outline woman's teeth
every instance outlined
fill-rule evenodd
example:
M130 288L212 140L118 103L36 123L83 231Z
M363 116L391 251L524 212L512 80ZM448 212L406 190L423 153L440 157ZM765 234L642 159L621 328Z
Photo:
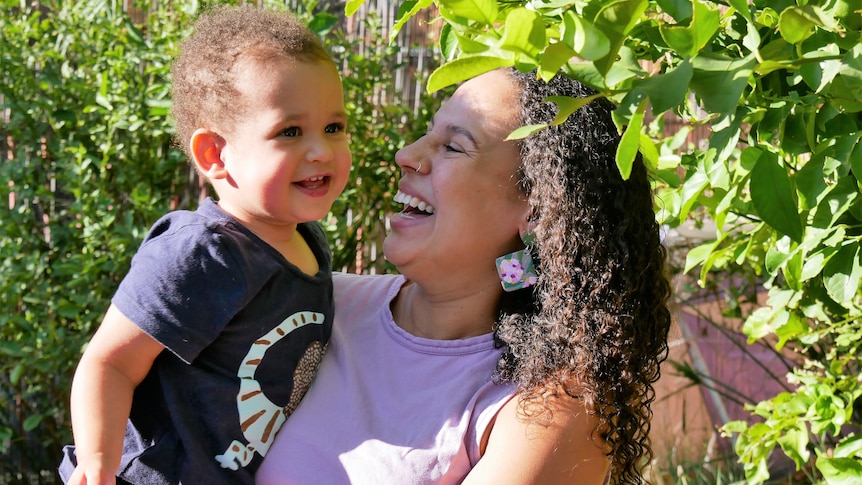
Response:
M414 208L427 213L432 214L435 212L435 208L431 205L421 200L414 196L410 196L400 191L399 190L394 198L394 201L405 205L405 209L409 209Z

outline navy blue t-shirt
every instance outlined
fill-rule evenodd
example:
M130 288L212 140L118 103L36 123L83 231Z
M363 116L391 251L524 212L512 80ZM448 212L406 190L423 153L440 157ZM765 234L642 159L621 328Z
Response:
M300 224L297 229L315 254L320 268L315 277L304 273L208 199L197 211L175 211L163 217L153 226L132 261L132 266L111 301L123 314L167 348L157 357L149 374L135 391L125 442L119 477L133 484L222 484L253 483L253 476L282 422L294 409L309 386L331 333L333 308L330 254L323 230L315 223ZM61 476L74 469L73 447L67 447Z

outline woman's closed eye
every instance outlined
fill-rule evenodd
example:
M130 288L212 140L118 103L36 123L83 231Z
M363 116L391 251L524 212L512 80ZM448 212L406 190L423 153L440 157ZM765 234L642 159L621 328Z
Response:
M457 153L464 153L464 151L459 145L449 144L444 144L443 147L446 152Z

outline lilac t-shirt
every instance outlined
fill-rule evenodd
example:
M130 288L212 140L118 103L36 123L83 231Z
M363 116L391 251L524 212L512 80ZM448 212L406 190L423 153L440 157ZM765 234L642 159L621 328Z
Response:
M479 459L479 442L489 423L500 409L514 394L514 386L494 384L491 377L503 349L496 348L491 334L460 340L432 340L413 336L396 325L390 310L390 303L406 280L401 276L389 275L367 276L335 274L333 278L335 302L334 326L330 345L311 387L298 408L282 427L256 476L258 485L279 484L439 484L460 483Z

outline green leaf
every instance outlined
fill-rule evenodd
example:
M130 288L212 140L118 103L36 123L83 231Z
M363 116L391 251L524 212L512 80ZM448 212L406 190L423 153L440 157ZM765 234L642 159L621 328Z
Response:
M679 105L684 102L688 93L688 86L693 74L693 66L686 58L682 63L660 75L640 80L633 84L633 89L638 87L646 93L650 100L653 115L655 116Z
M862 457L862 435L856 435L844 438L835 448L833 456L837 458L854 457Z
M516 8L508 13L506 17L504 34L499 47L528 55L531 59L535 59L545 46L546 41L544 24L542 20L536 12L523 8Z
M707 172L708 174L710 185L714 188L725 190L725 191L730 189L730 174L728 171L728 165L724 163L714 163L709 168Z
M687 273L697 266L703 263L710 255L717 246L717 241L712 241L707 243L702 244L691 249L686 254L686 261L683 273Z
M511 60L498 57L486 56L472 56L470 57L463 57L444 64L436 69L429 77L427 85L427 90L432 93L451 85L467 80L484 73L498 68L511 66L515 63Z
M23 363L17 363L10 373L9 381L12 385L17 385L25 369Z
M700 170L699 170L687 176L682 188L682 196L683 204L679 212L680 212L679 216L682 220L687 216L690 209L696 202L698 197L704 190L708 184L708 179L707 174Z
M645 108L647 103L645 99L640 105L623 132L619 145L616 152L616 162L619 170L624 180L628 179L631 173L632 167L639 148Z
M497 19L498 13L498 6L496 0L440 0L438 3L442 10L444 8L459 16L478 22L484 25L493 25Z
M862 180L862 140L857 140L857 141L849 157L849 163L852 171L855 175L858 180Z
M856 485L862 482L862 461L854 458L830 458L826 456L819 456L815 463L816 467L822 474L824 479L828 485Z
M835 59L824 59L819 62L809 62L804 64L799 67L799 72L806 84L819 93L829 86L834 78L839 72L842 66L842 61ZM816 59L821 58L825 55L819 52L805 54L805 59ZM832 50L833 55L838 54L838 48L834 44L826 48Z
M550 124L544 124L526 125L515 130L507 136L506 140L515 140L522 139L542 129L552 125L558 125L564 123L573 112L602 95L597 94L584 98L576 98L565 96L552 96L544 99L543 102L553 102L557 107L557 113L554 120Z
M808 430L803 422L798 422L796 427L785 431L785 433L776 440L787 456L795 462L797 471L809 460L810 453L807 449L809 441L809 435Z
M809 329L804 320L795 313L782 309L777 311L774 317L773 316L775 325L774 332L779 338L775 345L775 350L781 350L789 339L793 339L807 332Z
M839 181L830 187L826 195L819 203L811 220L811 226L824 228L833 226L859 197L860 193L854 180L850 177L842 177L837 180Z
M317 35L322 37L326 35L336 26L339 21L340 17L325 12L321 12L314 15L314 16L308 24L309 29L316 33Z
M837 302L842 305L856 297L862 275L862 261L860 261L860 252L859 243L850 243L840 248L836 254L828 261L823 270L824 285L829 296Z
M41 422L44 416L38 413L29 416L24 420L23 427L24 431L29 432L36 428Z
M520 127L515 130L506 137L505 141L522 139L536 132L549 126L548 124L536 124L532 125L528 125Z
M139 29L135 25L129 17L123 19L123 24L130 39L136 44L140 46L146 46L146 41L143 35Z
M692 14L692 0L657 0L657 3L665 13L669 14L677 23L690 18Z
M390 28L389 38L391 43L396 38L405 24L420 11L430 6L433 2L433 0L423 0L419 1L413 0L405 0L399 7L394 25Z
M733 7L745 17L749 22L754 21L749 10L749 4L748 0L729 0L729 4Z
M474 54L477 54L489 51L492 46L485 43L487 41L492 43L496 43L497 39L489 39L477 36L473 37L464 34L460 32L455 32L454 36L457 40L457 48L459 48L463 57L469 57Z
M846 52L841 61L841 66L839 70L839 74L835 77L829 89L829 95L835 97L835 102L837 106L850 112L855 112L862 111L862 43L857 43L854 47Z
M850 113L854 113L862 111L862 79L852 77L844 75L837 75L834 79L828 90L828 95L833 98L831 101L837 109Z
M814 32L815 27L820 27L832 31L836 29L837 25L830 16L824 13L819 7L812 5L804 5L802 6L792 6L785 9L781 12L779 19L779 28L780 34L788 43L795 44L801 42L811 36Z
M438 43L443 57L446 61L453 59L457 52L459 43L457 35L450 23L446 23L441 29L440 38Z
M803 257L802 251L796 250L793 254L787 261L783 269L782 273L789 287L797 291L802 291L802 279Z
M558 110L554 120L551 123L551 125L558 125L564 123L570 115L582 107L588 104L597 98L601 97L600 93L589 97L577 98L566 96L551 96L543 99L543 102L551 102L555 104Z
M650 170L656 170L658 167L660 156L658 150L653 142L652 138L646 134L642 133L640 134L639 151L647 168Z
M800 276L800 281L806 281L820 274L823 270L827 261L831 259L838 250L835 246L843 240L845 231L841 226L832 229L835 237L831 237L823 241L823 247L806 257L803 266ZM808 239L807 234L815 231L817 229L806 231L806 240L804 244L808 244ZM819 231L824 233L824 230Z
M591 23L577 15L573 10L568 10L564 15L562 21L562 30L561 34L562 42L570 47L580 58L590 61L600 59L608 54L611 48L609 39L602 31L598 29Z
M769 225L782 234L788 236L797 243L802 241L803 230L800 217L797 211L797 202L786 170L779 162L776 154L769 152L763 152L751 172L750 185L751 198L755 209L760 217Z
M770 474L766 457L763 457L756 460L756 462L750 465L746 463L745 470L746 479L752 484L758 484L764 482L770 478Z
M28 353L21 347L21 343L17 342L7 341L0 341L0 354L4 355L8 357L24 357ZM6 360L8 363L8 359L3 359Z
M646 10L649 4L648 0L617 0L610 3L601 8L593 21L594 26L608 38L610 45L609 54L595 61L595 66L603 75L608 73L611 67L617 60L617 55L627 36Z
M715 151L715 158L719 160L725 160L732 156L733 151L736 149L742 129L742 117L739 113L746 109L740 106L735 110L725 113L716 118L712 124L712 134L709 138L709 149Z
M726 113L734 111L748 82L757 61L753 55L738 59L707 57L702 54L693 58L693 73L691 83L691 89L697 93L705 109L713 113Z
M549 81L558 74L562 67L577 54L568 46L562 42L557 42L547 46L542 54L539 69L539 76L544 80Z
M773 314L772 308L767 307L761 307L750 314L743 324L743 333L748 336L748 342L751 343L755 340L763 337L772 333L772 326L771 321Z
M766 269L769 274L773 274L777 272L791 256L788 252L784 250L786 248L780 248L776 245L771 247L767 250L765 261Z
M794 178L800 198L801 206L805 209L811 209L817 206L820 200L825 196L829 189L823 171L823 158L811 160L807 163L799 170Z
M365 0L348 0L345 5L345 14L349 17L353 15L365 2Z
M719 24L719 11L708 6L705 2L694 1L694 17L687 27L678 25L667 27L662 23L659 29L662 37L669 46L677 52L680 57L687 57L696 55L717 32Z

